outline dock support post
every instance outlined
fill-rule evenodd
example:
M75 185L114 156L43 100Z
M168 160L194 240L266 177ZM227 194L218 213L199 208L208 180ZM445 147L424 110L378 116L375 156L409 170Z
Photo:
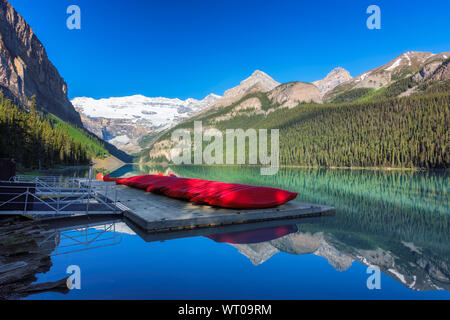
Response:
M116 213L117 207L117 190L114 186L113 188L114 196L114 214Z
M27 212L28 197L29 193L29 188L27 188L26 193L25 205L24 210L25 215Z
M86 215L88 215L89 209L90 196L91 194L90 195L91 190L91 186L89 182L89 185L87 189L88 197L87 196L86 211Z
M61 193L61 189L59 188L58 188L57 203L57 213L59 213L60 207L60 198L61 194L59 193Z

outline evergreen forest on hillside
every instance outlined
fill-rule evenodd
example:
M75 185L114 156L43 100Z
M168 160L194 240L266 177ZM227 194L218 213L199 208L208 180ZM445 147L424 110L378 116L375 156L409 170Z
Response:
M202 120L204 127L211 125L225 133L225 129L240 128L244 129L253 128L280 129L280 164L286 165L320 167L376 167L442 169L449 167L450 160L449 147L450 143L449 136L450 96L449 81L441 82L422 88L420 92L403 98L388 98L399 91L398 87L408 87L410 83L406 80L375 93L371 99L347 102L318 104L314 103L302 103L291 109L274 107L274 111L265 115L252 112L242 112L229 119L218 122L214 120L228 113L238 104L251 97L259 98L265 110L269 109L267 99L261 99L264 93L250 94L232 105L180 124L163 135L159 140L170 139L171 133L174 129L183 128L192 129L194 120ZM351 97L347 94L342 100Z
M16 105L2 95L0 95L0 158L11 158L15 160L19 167L28 168L48 168L60 165L84 165L89 163L91 158L102 158L109 154L100 141L93 136L83 130L63 121L52 114L45 114L39 110L33 101L29 110Z

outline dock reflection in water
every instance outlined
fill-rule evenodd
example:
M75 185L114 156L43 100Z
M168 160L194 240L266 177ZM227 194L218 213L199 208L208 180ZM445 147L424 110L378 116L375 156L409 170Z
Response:
M116 276L127 277L144 277L147 273L139 268L140 251L152 252L152 244L157 243L171 247L166 241L172 240L180 246L187 245L191 239L203 238L219 252L229 245L238 250L225 258L230 261L236 259L238 253L246 257L257 269L279 254L298 255L312 255L324 258L337 271L346 271L356 262L362 265L376 265L387 275L410 290L450 290L448 283L450 278L449 265L435 253L415 247L414 244L401 242L393 243L389 251L381 248L371 249L360 248L357 242L354 247L327 232L310 232L311 226L320 224L322 219L334 219L334 217L300 219L287 221L277 221L233 226L150 234L141 230L130 221L99 221L87 223L81 220L59 225L52 223L50 225L22 223L21 228L10 228L20 241L16 243L12 242L0 245L0 260L2 264L0 271L1 299L16 299L30 296L39 299L48 297L59 299L71 299L76 291L69 291L65 284L68 275L62 272L66 266L58 266L58 256L71 256L70 261L82 264L84 273L89 273L89 264L99 264L104 268L109 268L106 261L99 260L91 261L95 254L89 254L89 260L79 259L83 252L99 251L111 255L119 251L129 257L129 270L116 270ZM134 238L138 236L145 241L132 246L122 241L124 236ZM51 281L35 281L41 278L40 274L52 274ZM89 294L90 288L85 286L83 290L88 297L96 298L95 293ZM161 260L156 251L152 259ZM184 292L179 292L174 296L183 296ZM51 272L55 266L60 272ZM179 273L180 278L188 275ZM129 274L132 269L137 274ZM132 288L139 291L144 288ZM186 247L186 250L196 249Z
M54 281L35 283L37 279L37 274L49 272L53 266L52 257L65 254L70 254L119 244L121 240L121 234L116 232L116 223L119 219L111 220L111 218L93 218L79 217L45 221L34 221L22 219L18 217L0 218L0 299L17 299L26 297L31 294L47 292L58 292L64 294L68 294L67 279L69 275L65 274Z

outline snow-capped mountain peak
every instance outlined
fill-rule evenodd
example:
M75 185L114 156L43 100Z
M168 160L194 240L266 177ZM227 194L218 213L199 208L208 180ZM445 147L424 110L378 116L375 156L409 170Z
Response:
M146 121L150 127L170 126L175 122L184 118L202 109L221 97L214 95L209 95L202 100L197 100L191 98L184 100L160 97L149 98L142 95L134 95L123 97L113 97L105 99L96 99L85 97L74 98L71 102L80 113L90 118L99 118L129 120L133 122L139 122Z
M209 106L221 97L214 94L210 94L201 100L190 98L183 100L176 98L154 97L146 97L142 95L96 99L88 97L79 97L75 98L71 101L76 110L80 113L83 125L98 136L114 144L119 148L127 152L135 152L139 151L138 140L149 133L163 130Z

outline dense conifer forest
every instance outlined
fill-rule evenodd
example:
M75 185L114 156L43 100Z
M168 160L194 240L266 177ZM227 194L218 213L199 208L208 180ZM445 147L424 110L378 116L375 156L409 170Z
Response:
M280 127L280 153L281 163L289 165L357 167L447 168L450 162L449 145L449 120L450 94L422 95L363 103L318 106L314 105L302 105L292 110L284 110L263 122L272 127Z
M57 165L81 165L88 164L91 158L106 156L108 153L97 139L83 130L75 127L50 114L45 114L39 110L33 101L29 110L15 105L8 99L0 94L0 158L11 158L16 161L19 167L28 168L46 168L53 167Z
M268 110L271 106L267 106L268 100L263 97L264 93L252 94L227 107L180 124L174 128L193 128L193 120L202 120L204 127L211 125L221 130L237 128L253 128L280 129L280 164L287 165L317 167L376 167L440 169L449 167L450 159L449 147L450 143L449 121L450 111L450 81L432 83L417 89L419 91L409 96L399 98L395 96L411 87L410 79L404 79L389 87L361 93L370 94L369 98L349 102L320 104L312 103L302 103L291 109L278 109L265 115L248 112L239 114L227 120L216 122L217 118L227 114L238 104L251 97L259 97L264 110ZM164 134L159 140L170 139L172 129ZM342 96L342 101L352 100L352 93ZM354 97L362 97L357 91Z

